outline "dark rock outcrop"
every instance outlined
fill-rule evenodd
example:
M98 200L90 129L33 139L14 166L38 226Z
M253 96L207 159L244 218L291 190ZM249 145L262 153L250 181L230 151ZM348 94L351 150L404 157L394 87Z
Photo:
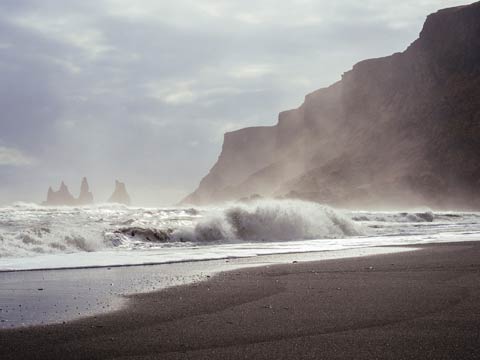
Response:
M130 205L131 205L131 199L126 189L125 183L119 182L121 181L116 180L115 183L115 189L113 193L109 199L108 202L121 204Z
M344 74L341 81L307 95L303 104L297 109L281 113L277 125L269 127L249 128L227 133L219 159L208 175L201 182L197 190L186 198L183 203L201 204L236 199L256 193L263 196L303 198L337 205L354 207L427 205L435 207L480 207L480 2L471 5L445 9L428 16L420 36L406 51L382 58L363 61Z
M114 231L115 234L125 235L129 237L133 238L137 237L144 241L153 242L165 243L170 241L173 230L171 229L155 229L147 228L134 227L130 228L121 228Z

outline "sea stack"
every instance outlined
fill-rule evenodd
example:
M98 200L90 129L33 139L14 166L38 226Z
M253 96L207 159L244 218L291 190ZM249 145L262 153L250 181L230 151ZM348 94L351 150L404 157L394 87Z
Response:
M93 203L93 195L91 191L90 193L88 182L86 176L82 180L79 197L75 198L70 192L68 188L63 181L58 191L54 191L50 186L47 193L47 200L42 203L42 205L49 206L67 206L88 205Z
M58 191L54 191L50 186L47 194L47 200L41 204L43 205L64 205L68 206L75 205L76 200L70 192L68 188L62 180L61 186Z
M131 204L131 199L126 189L125 183L119 182L121 181L116 180L115 183L115 189L113 193L109 199L108 202L112 203L116 203L120 204L129 205Z
M85 205L92 204L94 200L92 192L90 192L89 187L88 181L86 177L85 176L82 180L80 191L80 194L78 199L77 202L79 205Z

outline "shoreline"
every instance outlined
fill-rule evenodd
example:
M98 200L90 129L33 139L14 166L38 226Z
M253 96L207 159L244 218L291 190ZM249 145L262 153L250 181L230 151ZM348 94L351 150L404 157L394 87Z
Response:
M0 358L5 359L63 359L102 359L106 358L127 359L315 359L372 358L477 359L480 355L480 242L466 242L416 246L422 250L363 257L274 265L223 272L205 281L189 285L172 287L158 292L129 295L129 307L114 312L61 324L0 331Z
M123 268L151 266L156 266L177 264L219 261L225 261L245 259L251 259L275 256L306 255L307 257L311 254L348 252L368 249L391 248L415 248L417 244L410 244L406 245L382 245L374 246L356 247L331 250L319 250L297 251L262 253L257 255L235 256L230 256L215 258L189 259L185 260L176 260L161 262L152 262L125 264L97 265L76 266L64 267L16 269L0 269L0 274L5 273L15 273L26 272L76 270L102 269ZM369 255L361 255L365 257Z
M128 306L128 296L140 293L150 293L172 287L198 283L225 271L234 271L240 269L308 261L324 261L345 258L351 258L396 252L415 251L413 247L390 247L373 247L315 252L299 252L196 261L186 261L148 265L138 265L38 270L24 270L0 272L0 303L2 304L0 312L0 329L21 328L28 326L45 325L77 320L123 309Z

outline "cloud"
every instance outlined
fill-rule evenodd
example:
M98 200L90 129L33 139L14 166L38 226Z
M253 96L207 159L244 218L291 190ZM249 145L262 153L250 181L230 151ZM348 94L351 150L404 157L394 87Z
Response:
M114 177L126 181L134 198L138 189L138 202L152 204L176 202L180 193L192 190L218 157L224 132L247 126L274 124L280 111L300 105L305 94L334 82L357 61L403 50L418 34L425 16L438 8L460 4L460 0L437 1L433 0L376 0L335 2L323 0L178 0L173 2L152 0L86 0L82 1L44 0L2 0L0 4L0 130L4 160L26 165L30 157L24 154L35 154L35 162L27 166L3 166L0 172L0 182L12 198L0 198L0 203L16 199L19 194L36 200L49 186L63 179L75 186L81 176L89 176L98 198L108 198Z
M266 64L249 64L245 65L236 67L228 73L233 77L241 79L248 78L258 78L273 73L273 66Z
M149 92L152 97L161 101L167 104L174 105L180 105L192 103L197 99L197 95L194 91L193 88L195 81L175 81L171 83L151 82L145 85Z
M107 52L113 50L111 46L105 43L105 40L101 31L97 29L86 21L87 19L83 17L73 16L66 16L51 18L46 18L36 13L14 17L10 19L11 23L18 26L37 33L51 39L80 49L92 58L98 57Z
M33 163L33 159L27 156L17 149L0 146L0 166L22 166L29 165Z

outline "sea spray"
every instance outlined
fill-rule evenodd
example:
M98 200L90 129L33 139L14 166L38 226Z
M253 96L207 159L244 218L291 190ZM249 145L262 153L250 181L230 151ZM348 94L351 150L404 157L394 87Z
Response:
M296 200L261 200L253 203L243 204L234 204L213 212L201 220L191 228L181 228L173 231L171 238L175 241L203 242L216 241L280 241L333 238L357 235L362 234L361 227L334 209L315 203Z
M320 204L296 200L260 200L252 203L231 203L220 207L190 208L145 208L106 204L78 207L46 207L25 203L17 203L11 206L0 208L0 258L5 259L72 253L90 253L85 255L97 257L106 252L112 257L112 253L166 249L177 252L179 257L183 258L186 247L198 248L197 257L207 256L206 248L234 247L263 248L267 252L276 248L284 248L288 245L290 250L305 249L305 241L315 241L315 249L321 247L332 248L345 246L356 237L363 244L377 245L383 241L379 237L401 236L402 242L407 235L430 239L437 234L455 233L459 239L466 234L476 234L480 227L480 214L451 212L439 213L414 211L410 212L370 212L360 211L344 212Z

